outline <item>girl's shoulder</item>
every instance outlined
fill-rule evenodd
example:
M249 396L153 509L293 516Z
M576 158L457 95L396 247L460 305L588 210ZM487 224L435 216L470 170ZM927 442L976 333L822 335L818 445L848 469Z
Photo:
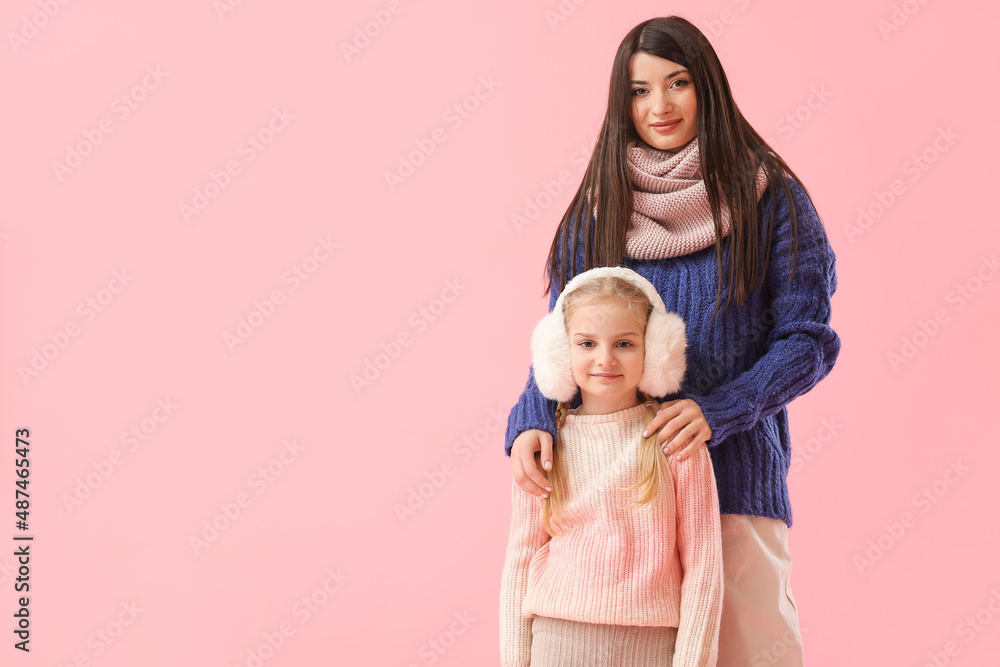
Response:
M658 413L663 405L662 402L658 401L654 399L648 399L647 403L652 409L653 417L649 419L655 418L656 413ZM660 428L656 430L659 432ZM648 425L648 422L645 423Z

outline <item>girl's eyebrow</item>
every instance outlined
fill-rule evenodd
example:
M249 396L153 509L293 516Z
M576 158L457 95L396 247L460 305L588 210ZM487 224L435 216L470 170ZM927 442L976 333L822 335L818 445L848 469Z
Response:
M628 336L636 336L640 335L636 332L624 332L613 335L612 337L618 338ZM596 335L586 332L578 332L574 334L574 337L593 337Z
M664 77L664 81L665 80L669 79L679 74L689 71L685 69L680 69L669 74ZM629 82L632 84L641 84L645 85L649 82L640 80L633 80Z

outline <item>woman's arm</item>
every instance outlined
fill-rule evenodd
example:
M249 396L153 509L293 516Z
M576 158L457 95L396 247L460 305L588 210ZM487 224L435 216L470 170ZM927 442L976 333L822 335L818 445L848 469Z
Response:
M526 385L516 405L511 409L508 419L505 440L505 456L510 456L514 441L521 432L530 429L539 429L547 431L552 437L554 443L556 435L555 417L556 401L545 398L540 392L535 382L533 368L529 366L529 377Z
M708 667L716 665L723 593L723 571L720 514L716 484L710 456L705 446L699 446L683 460L671 456L670 462L675 484L677 544L684 576L681 588L680 621L672 667Z
M550 538L541 521L541 500L523 490L516 482L512 482L512 514L509 540L502 577L500 604L500 632L501 664L505 667L525 667L530 664L532 619L523 616L523 604L527 590L529 565L532 557Z
M762 419L779 411L794 398L807 392L831 371L839 354L841 343L839 336L830 326L831 310L830 300L836 289L835 255L817 213L799 184L789 179L797 214L799 244L794 276L791 280L792 264L788 253L792 242L788 200L779 202L765 287L771 296L769 306L776 320L767 340L768 350L749 370L701 395L681 391L676 398L690 398L700 406L712 432L708 445L715 446L736 432L748 430Z

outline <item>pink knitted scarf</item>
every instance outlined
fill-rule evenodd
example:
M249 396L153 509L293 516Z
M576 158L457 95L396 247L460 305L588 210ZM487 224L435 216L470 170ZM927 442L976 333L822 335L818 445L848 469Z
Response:
M636 259L657 259L686 255L715 244L715 229L701 169L697 137L677 151L656 149L641 141L628 144L628 166L633 187L633 212L626 238L626 256ZM757 195L758 201L767 184L765 172L761 167L756 175ZM730 215L724 204L721 219L724 238L730 231Z

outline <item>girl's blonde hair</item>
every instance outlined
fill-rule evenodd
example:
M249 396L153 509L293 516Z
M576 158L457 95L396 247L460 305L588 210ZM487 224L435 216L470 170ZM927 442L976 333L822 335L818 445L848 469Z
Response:
M568 322L573 312L579 307L607 301L620 304L645 327L653 307L645 293L633 283L615 276L605 276L586 283L565 296L563 305L564 321ZM641 478L638 483L623 490L640 489L639 499L632 502L634 507L638 507L660 499L662 485L670 482L670 472L657 440L658 428L643 439L639 458ZM552 468L546 475L552 490L542 502L542 519L544 527L550 535L561 534L565 528L560 519L566 492L564 480L564 471L559 446L553 446ZM638 398L645 406L643 427L647 426L655 415L652 405L652 398L637 389ZM569 410L570 401L558 403L555 413L557 430L561 430Z

